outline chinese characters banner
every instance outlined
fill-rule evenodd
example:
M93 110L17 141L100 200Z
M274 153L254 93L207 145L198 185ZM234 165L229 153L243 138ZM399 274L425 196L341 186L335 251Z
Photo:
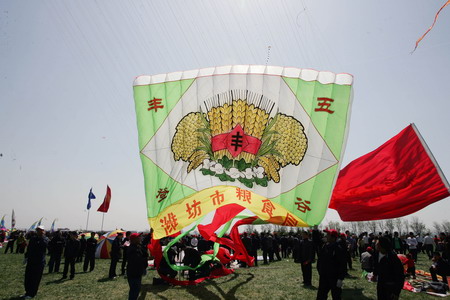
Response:
M149 221L156 238L164 237L180 230L211 211L233 202L247 208L264 221L289 226L312 226L320 223L325 214L344 148L351 103L352 75L293 68L239 65L138 77L133 84L139 136L139 144L145 180L145 188Z

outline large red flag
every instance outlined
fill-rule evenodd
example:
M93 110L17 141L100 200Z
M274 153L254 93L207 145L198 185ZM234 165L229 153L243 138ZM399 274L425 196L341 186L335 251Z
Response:
M449 184L429 149L414 124L411 124L391 139L375 150L353 161L340 172L329 207L337 210L343 221L362 221L395 218L413 213L432 203L450 196Z
M105 213L107 213L109 208L111 197L111 190L109 186L107 186L107 189L105 197L103 202L100 207L99 207L97 211Z

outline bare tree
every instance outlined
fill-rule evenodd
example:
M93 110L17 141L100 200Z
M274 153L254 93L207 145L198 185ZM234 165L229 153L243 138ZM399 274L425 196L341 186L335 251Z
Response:
M404 219L403 222L403 226L404 224L403 229L404 227L405 231L404 233L409 233L409 230L410 226L409 221L408 219Z
M338 231L342 230L341 229L341 225L339 221L329 221L328 224L327 228L328 227L330 229L336 229Z
M442 231L446 233L447 234L449 234L450 232L450 221L444 221L442 224Z
M434 223L433 221L433 227L435 231L435 234L438 234L442 231L442 227L440 223L439 225L439 223L435 221Z
M362 233L363 232L367 231L367 222L362 222L361 221L357 222L358 224L358 228L359 230L358 234Z
M367 221L367 226L369 234L370 233L376 233L378 226L378 222L376 221L369 221L368 223Z
M350 225L351 233L358 234L359 234L359 225L358 223L360 222L350 222Z
M426 225L421 221L420 221L419 217L415 216L413 217L412 217L410 226L415 235L419 234L420 235L426 231Z
M395 224L394 223L394 219L387 219L386 221L385 219L384 226L386 229L387 230L392 234L394 231Z
M402 224L403 226L403 220L402 218L398 218L394 220L395 227L397 231L398 233L399 231L399 235L401 235L403 227Z

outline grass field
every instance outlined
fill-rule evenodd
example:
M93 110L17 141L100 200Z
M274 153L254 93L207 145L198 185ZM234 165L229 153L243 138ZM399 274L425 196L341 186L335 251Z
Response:
M255 268L237 269L235 273L226 277L206 281L197 286L188 287L152 286L153 277L159 277L154 270L150 270L144 278L140 299L206 299L210 300L223 299L315 299L318 285L318 276L314 264L313 269L313 288L307 289L301 286L301 267L290 259ZM36 299L127 299L128 287L126 279L122 277L112 280L107 279L109 260L97 260L95 270L91 273L83 273L81 263L76 264L77 270L74 280L60 280L61 274L47 274L48 269L45 270ZM16 299L24 293L23 282L25 266L22 264L24 255L16 254L4 254L1 250L0 259L0 280L1 284L0 293L0 299ZM361 300L376 299L376 284L360 278L361 272L358 262L354 261L354 269L348 272L353 276L344 280L343 299ZM403 290L399 299L436 299L423 293L416 294ZM425 270L429 269L430 261L421 253L416 268Z

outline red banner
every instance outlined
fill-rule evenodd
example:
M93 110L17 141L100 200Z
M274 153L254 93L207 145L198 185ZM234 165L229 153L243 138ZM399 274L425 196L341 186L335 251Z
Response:
M110 205L111 195L111 190L109 186L107 186L107 191L103 202L100 207L99 207L97 211L100 212L107 213Z
M396 218L411 214L433 203L449 196L449 185L428 147L415 126L411 124L397 135L375 150L353 161L341 171L334 189L329 207L337 210L343 221L363 221Z

